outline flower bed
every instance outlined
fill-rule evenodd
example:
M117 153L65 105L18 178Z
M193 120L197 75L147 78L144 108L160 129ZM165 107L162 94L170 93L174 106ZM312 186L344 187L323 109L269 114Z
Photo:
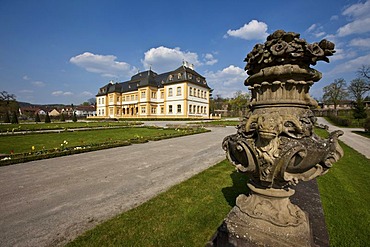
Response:
M0 161L0 166L4 166L19 163L27 162L37 160L52 158L68 155L100 150L105 149L126 146L133 144L145 143L149 141L157 141L177 137L207 132L211 131L201 128L185 128L183 129L175 129L177 132L170 134L163 133L162 135L158 136L144 137L139 135L135 135L134 137L127 140L114 141L110 141L78 146L68 146L68 141L64 140L60 145L60 147L52 149L44 149L36 151L33 145L30 152L18 153L14 153L12 150L9 155L3 155ZM148 127L151 128L156 128L154 127Z

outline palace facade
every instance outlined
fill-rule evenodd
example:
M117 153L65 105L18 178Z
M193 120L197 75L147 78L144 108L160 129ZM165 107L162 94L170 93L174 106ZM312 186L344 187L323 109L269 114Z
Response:
M101 88L96 96L96 113L98 118L209 118L209 101L211 89L207 84L206 79L195 71L190 67L184 65L172 71L160 74L155 73L151 70L140 72L135 75L128 81L117 83L111 82Z

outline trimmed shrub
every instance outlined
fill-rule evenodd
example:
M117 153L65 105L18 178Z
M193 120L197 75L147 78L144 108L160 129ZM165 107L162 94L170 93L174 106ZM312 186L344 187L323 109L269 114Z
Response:
M77 122L77 117L75 112L74 111L72 121L75 122Z
M18 118L18 117L15 111L12 113L11 123L14 124L18 124L19 123Z
M364 123L364 128L365 132L366 132L370 133L370 118L367 118Z
M343 118L338 116L330 115L328 116L331 121L336 125L346 127L350 126L352 122L351 121L350 119Z
M10 122L10 117L8 111L6 111L4 122L5 123L10 123L11 121Z
M49 115L47 111L45 118L45 123L51 123L51 120Z
M35 120L35 122L41 122L40 117L38 113L36 113Z

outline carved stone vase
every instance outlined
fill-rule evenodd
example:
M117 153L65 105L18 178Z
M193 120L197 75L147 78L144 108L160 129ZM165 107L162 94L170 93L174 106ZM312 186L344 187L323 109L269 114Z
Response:
M321 79L322 74L310 66L321 60L329 62L327 57L334 54L334 44L324 39L318 43L309 44L296 33L279 30L268 36L265 44L257 44L245 59L247 72L249 76L244 83L251 91L252 96L250 111L238 127L236 134L226 137L223 142L223 146L228 158L240 172L248 174L250 180L247 184L251 191L249 195L241 195L237 198L236 205L225 220L219 231L226 235L227 242L222 243L217 246L313 246L307 214L297 206L291 203L289 197L295 193L294 186L300 181L308 181L326 173L333 163L343 156L343 151L338 143L338 137L344 133L340 131L332 132L327 140L317 136L313 131L316 120L310 108L317 106L317 102L310 97L309 92L311 85Z

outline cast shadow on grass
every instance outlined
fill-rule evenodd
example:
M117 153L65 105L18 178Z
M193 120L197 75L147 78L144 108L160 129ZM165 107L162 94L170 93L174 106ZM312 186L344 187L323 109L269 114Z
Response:
M247 183L249 179L247 175L242 173L235 170L230 175L231 178L233 182L233 184L231 187L227 187L222 189L222 192L226 200L231 207L234 207L236 203L236 198L241 194L248 194L249 192L249 188L247 187Z

